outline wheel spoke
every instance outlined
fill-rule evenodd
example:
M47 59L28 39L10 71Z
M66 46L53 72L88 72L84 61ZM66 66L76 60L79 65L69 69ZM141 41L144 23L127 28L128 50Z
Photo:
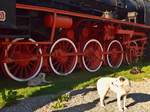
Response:
M12 73L16 76L21 75L17 73L19 72L17 71L20 71L20 66L18 66L14 69L14 73Z
M30 65L28 65L27 68L28 71L31 71L32 69Z
M17 65L18 64L12 63L10 70L12 70L16 69Z
M24 70L24 74L26 77L26 73L28 73L27 67L25 67Z
M61 64L59 64L61 63L57 64L56 69L59 70L60 70L60 68Z

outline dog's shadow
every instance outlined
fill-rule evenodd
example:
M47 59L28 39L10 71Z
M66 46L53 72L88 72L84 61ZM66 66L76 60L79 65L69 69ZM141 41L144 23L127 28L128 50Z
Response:
M140 93L133 93L129 94L127 98L131 98L135 101L133 102L126 106L129 107L134 106L134 105L139 103L146 102L150 101L150 94ZM107 104L112 103L116 101L116 99L108 102L107 103Z
M138 103L146 102L150 101L150 94L140 93L132 93L128 95L128 98L131 98L135 101L131 103L126 107L130 107L133 106Z

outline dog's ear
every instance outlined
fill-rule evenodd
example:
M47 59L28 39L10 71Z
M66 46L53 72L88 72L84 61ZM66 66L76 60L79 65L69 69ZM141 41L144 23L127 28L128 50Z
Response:
M121 82L123 82L127 79L125 77L121 76L120 75L119 80Z
M130 82L126 77L121 76L117 78L119 78L120 85L129 86L131 87L131 83Z
M118 79L118 86L120 86L124 85L124 84L126 80L126 78L122 76L119 76Z

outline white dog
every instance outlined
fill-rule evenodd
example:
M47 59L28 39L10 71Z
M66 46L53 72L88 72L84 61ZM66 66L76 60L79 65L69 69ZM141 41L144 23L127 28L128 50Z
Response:
M36 86L40 85L44 83L51 83L45 80L45 78L46 74L44 73L40 73L38 76L33 79L29 80L27 84L29 85L27 86Z
M100 97L100 104L103 108L104 106L104 100L105 96L107 93L109 89L116 93L117 97L117 103L119 110L119 111L123 111L123 109L125 110L127 109L125 105L126 102L126 98L128 93L130 89L130 83L128 79L124 77L120 76L117 78L115 78L107 77L99 79L97 83L97 90ZM122 110L121 103L121 98L123 95L123 108Z

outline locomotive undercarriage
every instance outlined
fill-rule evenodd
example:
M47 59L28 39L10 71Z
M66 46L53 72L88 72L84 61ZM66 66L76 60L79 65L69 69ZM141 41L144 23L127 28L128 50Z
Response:
M32 21L31 17L18 17L18 21L20 25L16 28L20 30L13 29L5 30L5 37L7 36L7 32L15 34L13 38L9 38L1 39L0 47L1 59L1 69L9 76L13 79L17 81L26 81L31 79L35 77L41 70L51 72L53 72L58 75L64 76L70 74L77 66L81 68L85 68L88 72L94 72L100 69L102 65L107 66L107 65L113 68L118 68L124 63L131 64L137 61L143 54L147 39L146 31L147 27L143 25L133 23L125 22L118 20L101 18L101 17L84 14L75 13L67 11L63 11L55 9L51 10L50 8L42 8L42 7L18 4L16 6L18 10L23 10L24 12L22 15L34 14L34 18ZM23 21L24 25L21 25L21 19ZM36 26L41 26L40 28ZM21 28L24 27L24 29ZM24 18L24 19L19 18Z

